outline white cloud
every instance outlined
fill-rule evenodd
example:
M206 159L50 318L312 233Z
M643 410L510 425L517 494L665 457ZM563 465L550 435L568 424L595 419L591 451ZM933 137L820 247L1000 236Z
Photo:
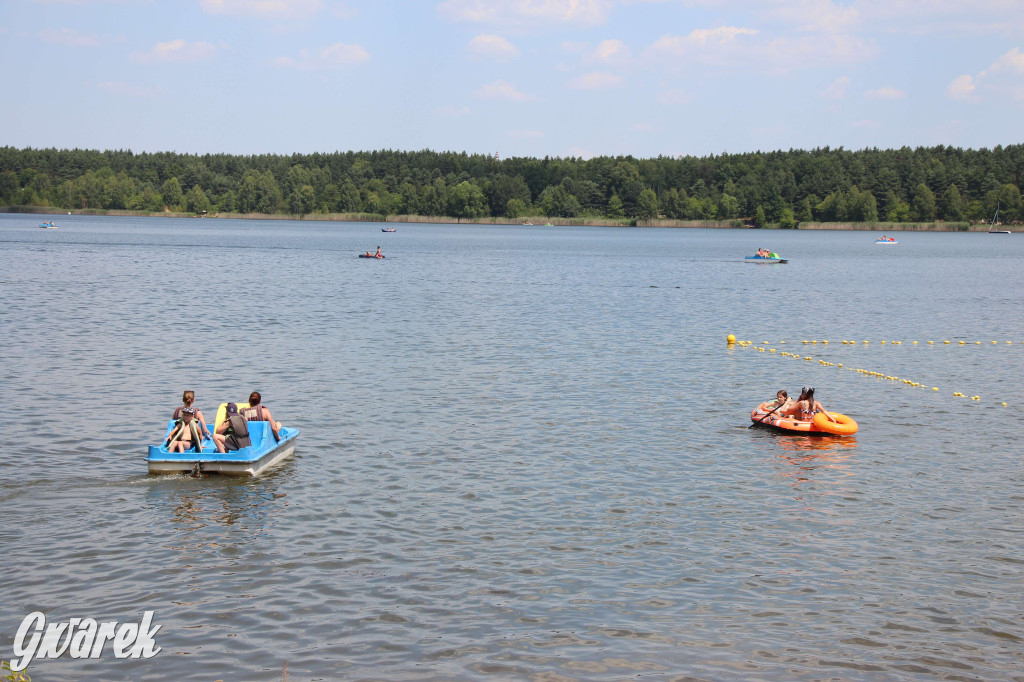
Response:
M520 51L506 39L503 36L482 34L474 37L467 45L467 51L477 56L493 58L499 61L507 61L515 58L520 55Z
M623 77L607 72L592 72L570 80L568 84L570 88L580 90L602 90L617 87L621 85L623 81Z
M786 36L772 37L755 29L730 26L695 30L685 36L669 35L661 37L645 50L643 58L657 68L670 69L705 67L729 71L766 74L783 74L803 69L832 65L844 66L873 58L878 49L873 43L852 35L838 35L820 34L793 38Z
M174 62L178 63L203 61L212 58L218 50L213 45L203 42L189 43L181 39L158 43L147 53L139 53L132 56L133 60L141 63L162 62Z
M1008 71L1020 75L1024 75L1024 55L1019 48L1014 47L999 58L989 69L992 73L998 73Z
M212 14L220 14L238 16L251 16L277 20L309 18L319 13L323 6L322 0L200 0L200 5L205 12Z
M947 93L950 98L958 100L970 100L975 98L976 86L975 80L971 75L965 74L954 79L947 87Z
M482 99L514 101L522 102L525 101L537 101L536 96L520 92L511 84L503 80L499 80L492 83L485 85L473 93L475 97Z
M648 54L657 59L669 59L688 60L695 59L708 54L705 48L716 45L723 46L730 43L735 43L738 36L753 36L757 34L757 30L734 27L721 27L716 29L697 29L684 36L676 35L666 35L656 40L648 49Z
M60 29L45 29L39 33L40 38L47 43L73 47L95 47L101 44L100 39L94 36L81 34L71 29L65 28Z
M610 39L600 42L596 48L587 55L586 60L587 63L596 63L621 66L629 63L631 59L631 54L629 48L623 41L615 39Z
M888 86L865 91L864 94L865 98L869 99L892 100L902 99L906 97L906 93L904 91Z
M1015 101L1024 100L1024 82L1021 78L1024 74L1024 55L1019 48L1015 47L1000 56L989 68L980 72L975 77L968 74L959 76L949 83L945 91L949 97L956 100L980 100L982 91L999 96L1008 96Z
M802 0L798 2L788 2L770 9L765 12L766 17L791 24L798 30L809 32L839 33L852 28L859 20L859 11L853 6L844 6L835 4L832 0Z
M821 98L829 100L840 100L845 98L846 91L851 81L850 77L844 76L837 79L821 92Z
M360 45L338 43L327 47L315 53L305 50L301 51L298 58L286 57L281 57L273 61L279 66L307 70L330 69L356 65L368 61L370 57L370 53Z
M595 154L591 151L578 146L572 146L568 148L565 158L577 158L585 160L595 157Z
M885 32L921 35L951 35L960 38L969 35L1000 35L1019 36L1019 28L1024 22L1024 4L1016 0L932 0L856 0L848 4L857 7L860 17L860 25L868 27L884 27Z
M612 0L445 0L438 5L438 11L444 16L453 21L490 24L514 28L528 26L550 26L564 24L591 26L603 24L607 21L607 13L613 4Z

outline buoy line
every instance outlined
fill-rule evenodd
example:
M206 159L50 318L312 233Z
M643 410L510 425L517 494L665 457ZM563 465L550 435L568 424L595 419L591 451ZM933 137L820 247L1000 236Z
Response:
M1001 341L993 340L985 342L978 340L974 341L945 339L940 341L932 340L923 341L913 340L906 343L910 345L932 345L958 347L965 346L988 346L995 345L1001 347L1009 346L1024 345L1024 341L1017 342L1010 340ZM904 341L883 339L876 342L868 340L857 340L844 339L834 342L842 345L859 347L876 343L883 346L899 346L904 345ZM795 344L810 345L830 345L830 340L824 339L805 339L798 341L781 340L774 343L780 345ZM760 345L771 345L770 341L761 341Z
M913 380L866 369L850 367L843 364L817 359L819 365L852 371L867 377L894 382L898 382L911 387L928 389L929 385ZM729 334L726 339L728 347L752 348L758 352L765 352L783 357L789 357L806 361L814 361L816 357L787 351L779 351L775 348L771 348L769 342L763 341L760 345L748 340L737 340L733 334ZM977 395L970 396L960 391L954 391L952 396L966 398L972 401L981 401L981 397ZM817 340L803 340L801 344L819 344ZM890 345L901 345L902 341L890 341ZM857 344L857 342L843 340L842 344ZM937 392L941 389L936 386L931 386L932 391ZM829 340L821 340L821 345L829 345ZM942 345L953 345L947 339ZM966 341L959 341L957 345L966 345ZM1000 402L1000 406L1007 407L1007 402ZM975 345L982 345L979 340ZM1010 340L1005 344L1013 344ZM786 344L784 340L779 344ZM870 341L863 341L867 345ZM885 346L886 341L880 343ZM911 344L918 344L916 340ZM932 340L928 344L935 344ZM991 344L998 344L996 340Z

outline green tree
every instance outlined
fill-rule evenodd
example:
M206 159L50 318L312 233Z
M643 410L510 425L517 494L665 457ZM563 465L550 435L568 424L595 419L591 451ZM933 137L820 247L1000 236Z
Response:
M846 219L855 222L872 222L877 221L878 217L877 204L873 194L869 191L860 191L855 185L851 190L847 198L846 205Z
M997 192L997 201L1000 207L1000 216L1003 222L1008 222L1020 219L1021 217L1022 202L1020 190L1013 184L1008 183L1002 185Z
M797 226L798 222L795 218L794 211L788 207L782 210L779 221L780 227L790 229Z
M605 215L609 218L614 219L621 219L625 217L625 214L622 201L620 199L617 194L612 194L608 202Z
M947 190L943 193L939 203L939 217L948 221L960 221L964 220L964 207L962 198L959 190L956 184L951 184Z
M183 191L177 177L171 177L163 183L161 193L167 207L173 211L180 207L183 199Z
M289 213L300 215L312 213L315 207L316 198L314 189L311 185L307 184L295 188L289 196L287 204Z
M522 200L513 198L508 200L505 212L504 213L504 217L511 219L516 219L525 215L526 215L527 207L526 203Z
M755 211L753 219L753 223L755 227L764 227L767 223L767 219L763 206L758 205Z
M797 209L795 213L795 218L800 222L809 222L814 220L812 206L816 204L816 199L809 196L799 202Z
M115 176L108 177L104 185L103 198L102 200L104 209L127 209L130 198L135 194L135 189L134 180L133 182L123 170Z
M186 193L185 200L186 210L192 212L199 214L205 211L209 211L211 207L211 203L203 189L199 185L195 185Z
M637 203L637 210L636 217L645 220L649 220L657 217L659 213L659 207L656 193L651 189L644 189L640 194Z
M911 218L916 221L921 222L927 222L935 220L937 210L935 196L928 186L922 182L917 185L914 192L911 203Z
M480 187L468 181L464 181L452 188L448 198L448 210L450 215L459 219L465 218L471 219L487 215L487 201Z
M739 201L736 197L724 192L719 198L718 205L719 206L718 215L723 218L730 219L738 218L740 210Z
M499 215L506 210L510 200L517 199L527 205L531 198L529 187L521 176L513 176L502 174L497 176L487 183L484 189L492 215Z
M686 199L685 192L681 193L675 188L671 188L662 193L660 205L666 217L673 219L682 219L685 214L685 203Z
M17 174L10 170L6 170L0 173L0 204L7 205L11 204L20 189L20 186Z
M579 216L582 211L582 207L576 197L568 193L563 183L545 189L538 198L535 205L543 215L547 216L571 218Z
M338 201L336 205L336 210L343 213L349 212L358 212L361 208L361 200L359 192L353 182L346 179L340 189Z

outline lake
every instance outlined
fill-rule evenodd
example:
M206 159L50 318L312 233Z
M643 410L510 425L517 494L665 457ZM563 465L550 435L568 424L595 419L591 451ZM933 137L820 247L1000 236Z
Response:
M1024 470L1018 441L1024 404L1024 236L977 233L900 233L897 246L877 246L866 232L401 224L385 235L380 224L54 216L60 230L38 229L42 216L0 214L2 423L0 659L11 660L18 625L35 610L54 623L78 618L137 623L152 610L160 653L148 660L116 659L108 646L99 659L36 659L27 668L33 680L323 680L1018 679L1024 664ZM301 431L294 457L258 479L146 475L146 444L157 443L185 388L210 420L220 401L243 401L256 389L278 420ZM856 418L861 430L849 438L792 436L750 426L750 410L783 387L793 395L812 385L824 406ZM783 254L788 264L754 265L742 261L760 246ZM385 260L356 258L381 244ZM728 333L753 344L726 345Z

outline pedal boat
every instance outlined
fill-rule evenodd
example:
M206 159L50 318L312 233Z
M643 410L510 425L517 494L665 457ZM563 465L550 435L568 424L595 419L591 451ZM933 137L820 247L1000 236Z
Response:
M828 411L837 421L832 423L823 413L816 413L811 421L797 420L790 416L783 416L768 407L775 401L769 401L759 405L751 412L751 420L756 424L775 428L781 431L811 435L836 436L854 435L858 429L858 425L851 417L832 411Z
M788 260L781 257L774 253L772 256L746 256L744 261L751 263L767 264L776 263L788 263Z
M175 421L170 419L163 443L157 446L149 445L147 459L149 474L186 474L194 472L211 473L239 476L257 476L293 454L299 430L282 426L280 430L281 441L275 441L270 425L264 421L251 421L247 424L250 436L251 445L236 451L218 453L212 439L203 439L201 452L197 453L192 449L182 453L168 451L166 441L175 425Z

